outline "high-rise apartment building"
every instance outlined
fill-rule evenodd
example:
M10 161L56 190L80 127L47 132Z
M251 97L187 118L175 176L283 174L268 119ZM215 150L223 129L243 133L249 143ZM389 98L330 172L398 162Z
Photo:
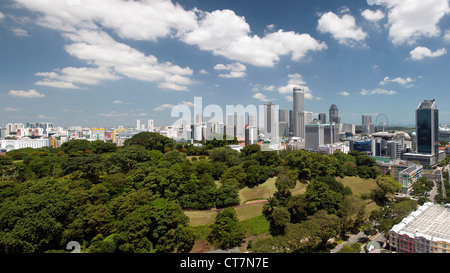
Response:
M140 130L141 128L141 120L137 120L136 123L136 130Z
M147 129L149 132L153 132L154 130L154 120L150 119L149 121L148 119L148 125Z

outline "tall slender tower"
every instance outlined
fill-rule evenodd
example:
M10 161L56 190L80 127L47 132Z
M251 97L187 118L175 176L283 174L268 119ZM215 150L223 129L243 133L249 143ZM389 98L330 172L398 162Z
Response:
M276 140L279 136L279 127L278 129L279 119L278 114L279 109L276 105L271 102L264 104L264 122L265 134L264 134L266 139Z
M297 137L299 137L301 133L301 128L299 128L299 118L301 118L299 114L303 112L304 110L304 92L302 89L294 87L293 90L293 113L294 117L293 122L293 135ZM300 124L305 124L304 122L300 122Z
M438 111L436 102L433 98L433 100L425 100L421 102L416 110L416 136L417 142L416 147L417 153L421 154L425 154L434 155L436 158L436 163L438 159L439 149L439 145L438 138L439 130Z
M364 114L366 115L362 115L362 133L365 134L369 134L374 133L371 130L372 119L371 115L370 115Z

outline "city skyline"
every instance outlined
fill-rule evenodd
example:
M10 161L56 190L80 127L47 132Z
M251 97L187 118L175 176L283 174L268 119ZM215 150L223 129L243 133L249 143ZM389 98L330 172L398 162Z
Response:
M154 120L155 126L170 125L176 118L169 117L173 106L180 104L193 108L194 97L202 96L204 105L260 105L271 102L283 109L292 110L293 86L304 89L304 110L316 113L328 113L331 104L337 105L342 123L361 124L361 115L370 114L373 121L378 113L385 113L389 118L390 124L414 124L415 110L424 99L436 99L440 123L450 123L450 109L445 104L449 97L446 87L450 85L450 78L446 75L449 59L446 49L450 43L449 0L415 1L371 0L365 1L195 1L155 1L129 2L120 0L87 2L82 0L39 1L7 0L0 3L0 52L3 65L0 69L0 123L5 124L12 122L51 122L58 126L78 125L91 127L112 126L133 126L137 119Z

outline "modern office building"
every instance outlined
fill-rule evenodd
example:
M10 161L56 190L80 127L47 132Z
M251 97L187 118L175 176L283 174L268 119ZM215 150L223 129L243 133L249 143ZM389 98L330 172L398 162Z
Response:
M293 88L293 120L293 124L292 128L293 132L293 135L297 137L301 137L302 130L300 125L300 127L299 128L299 124L305 124L305 122L298 119L301 119L301 116L299 116L299 113L302 113L304 110L304 92L302 89L298 88Z
M355 129L356 131L355 124L346 123L342 123L340 124L339 125L339 133L348 133L352 135L355 135Z
M417 160L423 165L428 166L433 166L439 163L445 156L445 152L439 152L439 116L436 101L434 100L425 100L419 104L416 110L416 153L405 153L403 156L404 159L412 161Z
M318 123L323 124L327 123L326 122L326 113L319 113L318 116Z
M324 126L321 124L307 124L305 127L305 149L311 151L318 151L318 147L323 144L325 144L324 139Z
M286 109L279 109L279 122L289 122L289 111Z
M386 146L387 144L386 156L387 156L393 159L401 159L405 150L406 150L404 147L404 139L399 139L397 140L391 140L387 141Z
M386 140L380 137L371 137L371 155L374 156L385 156L386 154Z
M360 139L362 140L358 140L350 141L350 151L358 151L362 152L371 153L372 155L372 141L368 139Z
M265 104L264 105L264 125L265 131L264 135L266 141L270 139L272 141L279 138L279 132L278 121L279 119L278 114L278 107L274 104L270 102Z
M338 113L338 109L336 105L337 104L332 104L329 110L329 122L331 123L335 122L334 123L340 124L340 118Z
M372 117L373 116L365 114L367 115L362 115L362 134L370 134L374 133L374 124L372 124Z
M257 128L256 126L247 126L245 130L245 146L252 145L252 144L256 144L258 143L258 139Z
M296 126L297 132L297 137L305 138L305 125L310 124L312 123L313 119L313 113L307 111L297 112L297 118L296 123L297 121L297 128Z
M322 144L330 144L337 143L339 140L339 124L333 123L331 124L323 124L324 130L324 143Z
M429 202L419 206L417 210L411 213L398 224L393 226L389 233L389 243L391 250L401 253L450 253L450 212L449 205L440 205Z
M417 144L416 148L418 153L423 154L437 155L439 146L438 140L439 130L439 119L437 105L435 99L431 100L425 100L421 102L416 110L416 140Z

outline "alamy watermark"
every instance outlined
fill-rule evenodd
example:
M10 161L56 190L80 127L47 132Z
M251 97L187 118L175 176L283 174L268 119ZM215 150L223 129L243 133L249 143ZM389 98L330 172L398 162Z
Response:
M220 128L227 128L222 132L225 136L226 140L233 140L236 135L245 137L245 129L249 127L262 134L265 140L270 140L271 144L280 143L279 116L279 106L270 102L263 105L255 105L251 104L246 106L240 105L226 105L225 112L221 106L214 104L203 106L202 97L194 97L193 110L188 105L182 104L175 105L172 109L171 114L171 118L178 118L172 125L173 128L180 128L184 129L188 128L193 130L194 139L202 133L202 129L207 129L206 140L211 140L217 136L217 134L208 134L211 130L217 132L221 131L214 126L220 126ZM183 130L183 137L186 138L189 130Z

